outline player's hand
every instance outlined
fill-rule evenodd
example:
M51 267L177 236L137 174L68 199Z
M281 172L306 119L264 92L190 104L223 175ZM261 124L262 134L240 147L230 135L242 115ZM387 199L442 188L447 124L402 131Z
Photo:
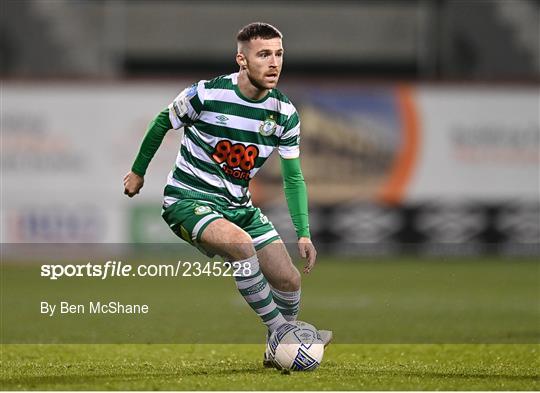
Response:
M123 180L124 188L124 194L129 196L130 198L139 193L140 189L144 186L144 178L131 171L126 174Z
M311 271L314 265L315 265L317 252L314 246L311 241L309 237L301 237L298 241L299 252L301 257L307 259L306 263L304 266L303 273L307 274Z

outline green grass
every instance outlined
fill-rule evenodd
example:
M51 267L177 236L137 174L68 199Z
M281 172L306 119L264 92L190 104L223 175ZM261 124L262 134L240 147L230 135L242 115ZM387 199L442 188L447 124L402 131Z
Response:
M103 280L75 278L52 281L40 277L39 265L3 263L1 279L1 389L6 390L538 390L540 363L540 263L531 259L340 259L320 258L316 269L303 279L301 318L322 328L335 330L335 343L327 350L322 366L315 372L284 375L275 370L264 369L261 364L265 329L254 314L238 295L231 278L136 278ZM128 303L149 303L152 312L145 316L93 315L70 315L47 317L38 313L41 300L78 302L119 300Z
M535 260L459 259L454 260L418 259L365 259L347 260L320 258L315 270L308 276L303 276L301 318L321 328L335 330L337 343L524 343L538 343L540 339L540 264ZM121 278L103 280L94 278L65 278L53 281L40 277L39 265L4 264L2 268L2 343L236 343L253 344L262 343L265 330L257 317L238 294L232 278ZM107 302L115 299L125 303L147 303L151 309L148 315L57 315L52 318L39 313L40 301L56 302L87 303L91 300Z
M3 390L535 390L539 389L539 345L493 345L419 344L413 345L333 345L328 348L322 366L314 372L285 375L276 370L263 368L261 364L263 345L218 345L204 344L164 345L156 344L78 345L3 345L2 350L2 369L1 386Z

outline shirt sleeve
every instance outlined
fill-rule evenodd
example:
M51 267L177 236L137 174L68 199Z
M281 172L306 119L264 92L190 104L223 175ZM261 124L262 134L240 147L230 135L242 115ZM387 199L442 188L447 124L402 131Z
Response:
M300 153L299 145L300 141L300 122L299 115L295 109L285 124L285 128L279 140L278 150L281 157L285 159L289 159L298 158Z
M168 130L172 128L169 118L169 109L165 109L156 116L156 117L149 125L146 133L132 167L132 171L140 176L144 176L151 160L160 146L164 137Z
M308 200L307 189L301 169L300 158L293 159L281 159L281 166L283 179L284 191L291 219L295 228L298 238L305 237L310 237L308 210Z
M169 119L174 129L178 129L186 125L192 124L196 120L198 119L201 113L204 102L204 94L205 90L204 85L204 81L200 81L185 89L178 95L168 107L169 111Z

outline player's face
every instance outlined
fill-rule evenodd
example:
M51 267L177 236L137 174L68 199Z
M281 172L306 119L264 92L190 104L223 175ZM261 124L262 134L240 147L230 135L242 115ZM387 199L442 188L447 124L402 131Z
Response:
M262 90L276 88L282 67L283 61L283 53L282 40L279 38L271 39L256 39L252 40L246 45L246 49L243 53L245 62L244 68L251 83L256 87Z

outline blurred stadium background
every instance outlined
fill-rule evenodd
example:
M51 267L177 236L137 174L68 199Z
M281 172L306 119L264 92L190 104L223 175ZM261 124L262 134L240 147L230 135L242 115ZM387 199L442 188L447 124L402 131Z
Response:
M234 38L239 27L260 19L276 25L284 33L286 54L280 89L289 95L301 112L303 168L310 194L311 225L314 238L322 250L334 253L395 254L406 251L442 254L537 254L540 235L539 181L539 7L537 1L374 1L296 2L144 1L4 0L1 6L0 72L2 76L2 243L88 243L177 242L159 216L162 188L177 151L180 135L171 130L151 165L142 194L130 201L122 193L122 177L129 169L149 120L186 86L198 80L236 71ZM275 159L253 184L252 193L289 242L295 240L280 186L279 166Z

